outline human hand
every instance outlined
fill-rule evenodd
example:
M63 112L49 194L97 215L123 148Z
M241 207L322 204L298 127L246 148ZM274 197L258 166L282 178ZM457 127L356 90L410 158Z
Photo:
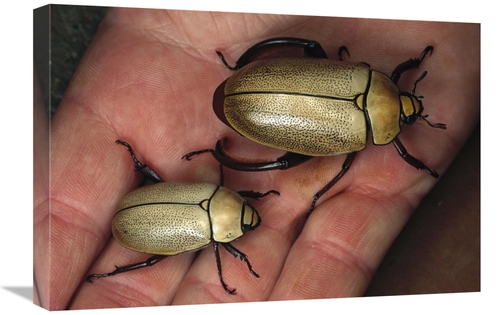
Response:
M232 154L254 160L267 160L278 157L279 151L261 146L244 139L219 121L212 110L212 95L216 87L232 73L223 66L214 50L222 50L227 60L235 61L247 48L264 39L286 35L319 41L331 59L335 58L339 46L346 45L350 53L348 61L369 63L372 68L388 74L401 62L418 57L427 45L435 46L433 54L425 59L420 68L404 74L398 85L404 90L411 90L415 79L426 69L427 77L417 86L417 95L424 95L424 115L429 114L429 121L447 123L447 131L430 128L423 121L403 129L400 138L409 152L442 175L472 131L479 118L479 46L478 29L462 24L200 12L126 9L110 9L78 69L52 122L51 171L51 216L35 210L35 240L46 231L42 228L50 221L50 251L35 257L35 274L43 305L52 309L111 307L359 296L363 294L385 253L421 200L437 181L425 172L416 170L401 159L392 145L377 147L371 144L357 155L349 172L319 200L311 216L303 221L313 197L340 169L344 156L315 158L291 170L253 173L245 173L224 169L225 185L233 190L278 190L282 196L249 201L258 209L263 224L233 244L246 254L260 278L252 277L244 263L221 251L222 268L226 284L237 289L235 296L224 292L219 282L212 249L170 257L152 267L98 280L92 286L84 281L86 274L112 271L115 267L145 260L150 256L125 249L109 238L112 217L121 198L140 183L142 177L134 171L128 152L113 143L121 138L130 143L141 160L153 168L168 182L219 182L218 163L208 155L186 162L180 158L190 151L213 147L219 138L230 137ZM49 274L41 275L50 261Z

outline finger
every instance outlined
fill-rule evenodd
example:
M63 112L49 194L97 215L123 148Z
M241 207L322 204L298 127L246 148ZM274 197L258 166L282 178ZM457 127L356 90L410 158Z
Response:
M34 70L34 120L33 165L33 238L34 290L34 304L44 307L49 304L49 293L47 289L50 282L50 273L48 269L50 262L49 248L47 246L49 238L49 190L49 176L50 170L49 155L48 116L46 115L37 73Z
M386 251L411 214L410 206L400 198L395 198L389 202L376 199L368 194L364 195L351 192L345 192L320 205L309 218L301 234L291 249L280 277L271 295L269 300L279 300L359 296L363 294Z
M128 164L115 146L117 121L127 123L127 120L120 120L120 112L113 111L112 104L118 104L113 88L117 81L110 78L116 73L117 63L124 61L116 58L110 63L105 63L106 58L92 58L93 54L103 53L102 32L96 34L96 40L88 52L88 57L83 60L52 122L51 138L52 142L51 153L51 167L50 226L49 235L51 267L50 272L50 299L48 309L64 309L93 260L103 248L110 235L110 221L118 201L130 188L138 183L138 177L134 180Z

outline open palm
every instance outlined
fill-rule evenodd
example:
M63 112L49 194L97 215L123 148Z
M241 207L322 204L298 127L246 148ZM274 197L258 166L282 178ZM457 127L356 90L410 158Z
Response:
M427 45L435 46L433 54L425 59L420 68L403 74L399 86L411 91L414 81L426 69L429 75L418 85L416 94L424 96L425 113L431 122L447 123L447 131L430 128L421 120L411 127L404 127L400 138L410 153L442 175L479 119L479 58L477 33L460 24L420 23L396 21L317 18L290 16L126 9L110 9L78 69L61 105L52 121L50 214L35 209L35 253L35 274L43 306L53 309L110 307L317 298L362 295L386 252L421 200L437 181L427 173L416 170L401 159L392 145L377 147L371 144L357 155L349 172L319 200L311 216L304 220L313 195L337 174L345 157L319 157L290 170L250 173L224 169L224 185L232 190L279 191L281 196L269 196L259 201L249 200L258 210L263 224L232 244L247 255L259 279L249 273L245 263L221 250L222 268L225 282L238 293L230 296L221 288L212 249L170 257L152 267L97 280L92 285L84 281L86 274L110 272L115 267L145 260L150 256L125 249L110 237L111 220L120 199L142 182L125 148L114 143L118 138L131 144L138 158L156 171L168 182L220 182L219 166L211 155L197 156L190 162L180 159L187 152L214 147L218 139L228 136L228 151L247 160L271 160L284 153L246 140L218 120L212 109L212 96L216 87L232 73L223 66L214 50L221 50L230 64L252 45L266 38L289 36L319 41L329 56L336 59L337 49L343 45L349 47L350 61L370 63L371 67L388 74L400 63L419 56ZM43 249L43 240L51 242L50 248ZM42 272L50 263L49 273Z

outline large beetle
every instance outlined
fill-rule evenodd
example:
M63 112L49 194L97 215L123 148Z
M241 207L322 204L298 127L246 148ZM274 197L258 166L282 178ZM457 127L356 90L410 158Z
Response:
M427 53L432 53L433 46L426 47L419 58L409 60L398 65L390 77L378 71L370 69L369 64L344 62L341 57L344 52L348 54L347 48L343 46L338 51L339 61L329 59L320 44L315 41L297 38L274 38L260 42L249 49L238 59L235 66L230 66L218 50L218 55L227 68L237 72L219 85L214 94L213 108L220 120L243 136L263 145L288 151L275 161L252 163L239 161L224 152L224 139L218 140L215 150L207 149L189 153L182 157L189 160L191 156L210 151L222 165L238 170L247 171L283 170L299 165L314 156L329 156L347 154L341 170L328 184L315 194L309 212L313 210L317 200L347 172L357 152L365 148L369 132L375 145L385 145L392 142L402 158L415 168L425 170L435 178L439 176L437 172L428 168L424 163L410 155L398 138L402 124L411 125L419 118L427 122L430 127L445 129L445 124L430 124L422 114L423 109L421 97L415 95L416 84L425 77L426 71L416 80L412 93L400 91L397 84L401 74L420 65ZM306 57L287 57L252 60L265 49L288 46L303 48Z
M235 257L245 261L250 271L255 277L260 277L253 269L246 255L230 244L248 231L257 228L261 221L257 211L242 196L256 199L266 196L272 193L280 195L277 191L271 190L265 193L246 191L234 192L222 186L223 181L222 172L220 185L209 183L167 183L153 170L138 160L129 144L121 140L115 141L127 147L136 166L136 170L140 172L156 184L141 187L127 194L118 205L118 212L114 215L112 223L112 232L114 237L123 247L136 251L155 255L145 261L120 267L111 272L102 274L91 274L86 277L86 281L92 283L92 279L110 276L140 268L151 266L169 256L202 249L212 243L216 259L219 279L226 292L233 295L236 289L229 289L222 277L220 256L218 248L220 244Z

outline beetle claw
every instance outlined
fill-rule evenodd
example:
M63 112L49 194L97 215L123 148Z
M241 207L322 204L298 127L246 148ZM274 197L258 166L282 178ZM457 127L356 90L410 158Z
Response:
M433 51L433 46L427 46L424 50L420 58L419 57L419 61L422 61L425 56L428 52L430 52L429 56L431 56Z
M90 279L95 275L88 275L85 280L86 280L86 282L93 284L93 281Z
M347 55L350 59L350 54L346 46L341 46L338 51L338 55L339 61L343 61L342 53L345 52L346 52Z
M439 177L439 174L435 171L430 169L426 169L427 171L432 177L437 178Z
M205 149L201 150L190 152L181 157L181 159L185 159L189 161L191 161L191 157L195 155L199 155L201 154L210 152L211 154L214 150L212 149Z
M237 66L230 66L225 59L224 55L219 51L216 50L216 52L219 57L225 66L227 68L234 71L235 70L237 69Z
M224 286L225 291L229 294L234 295L236 294L236 288L235 288L231 290L226 287L228 286Z

